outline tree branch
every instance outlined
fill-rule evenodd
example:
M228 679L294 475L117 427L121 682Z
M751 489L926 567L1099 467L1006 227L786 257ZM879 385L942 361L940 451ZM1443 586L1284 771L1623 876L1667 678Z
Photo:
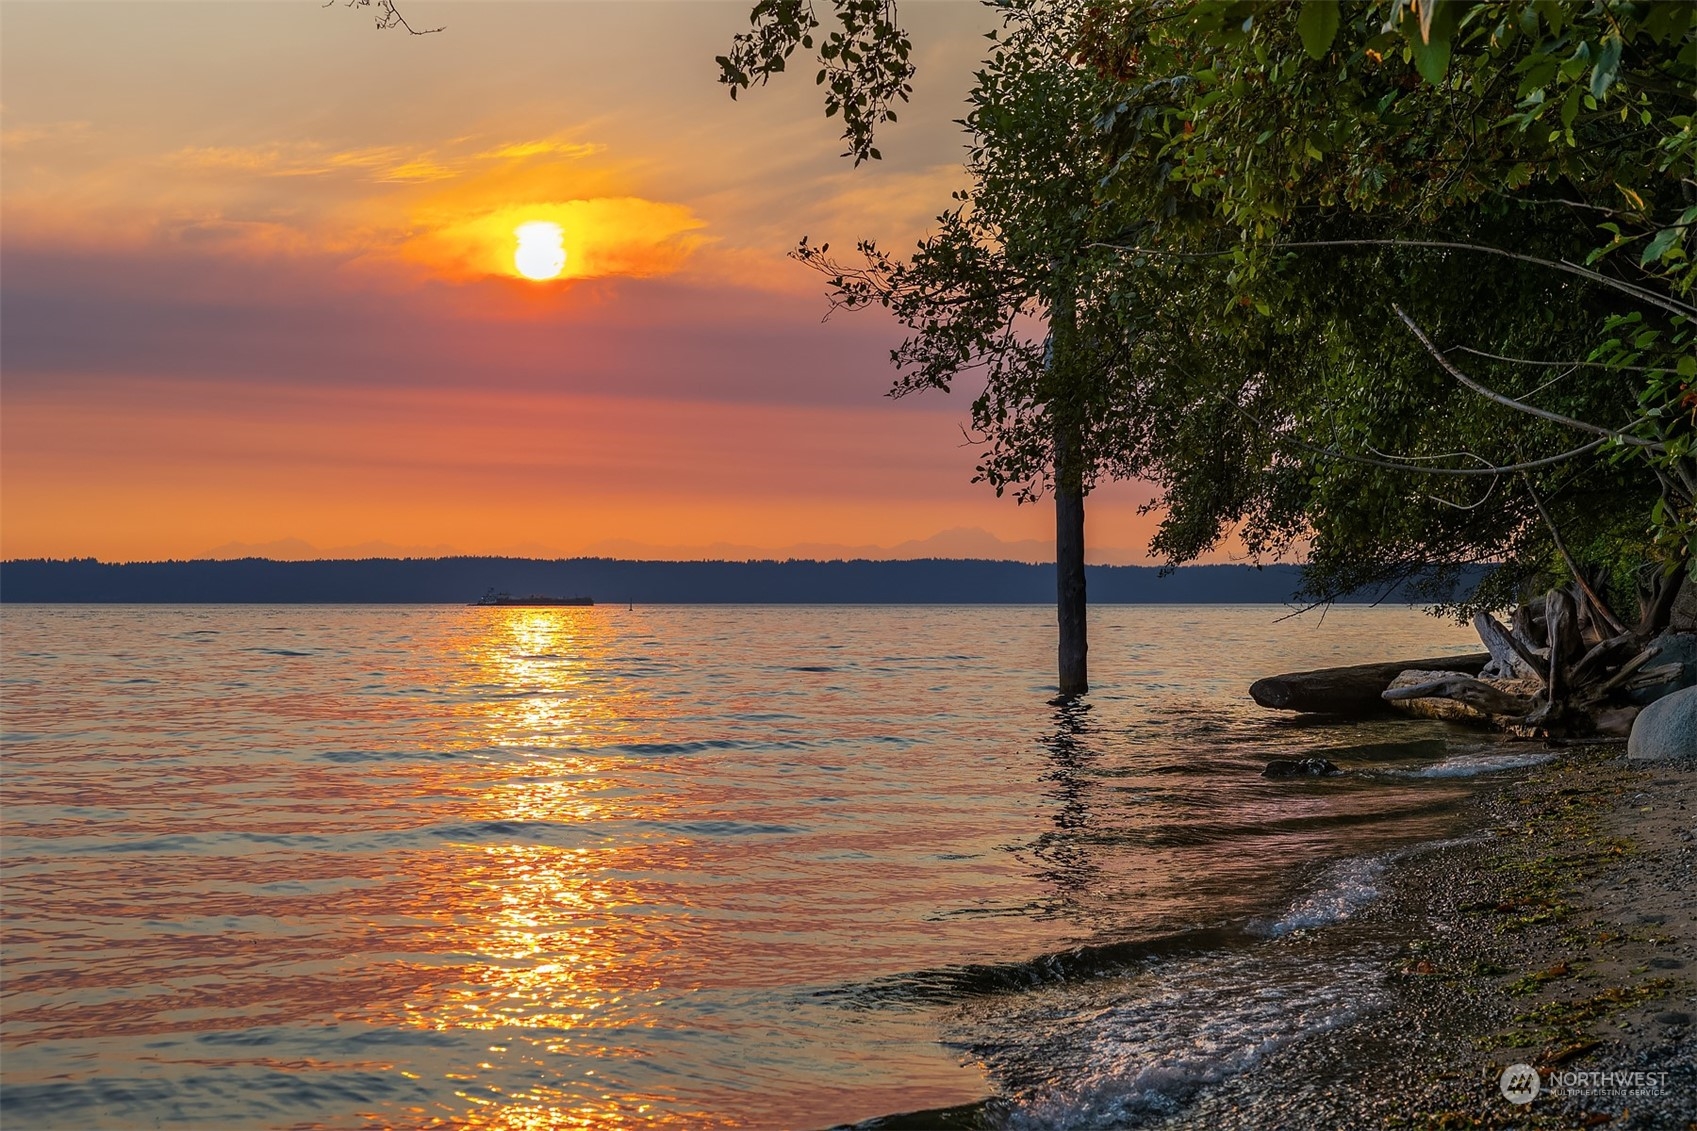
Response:
M1596 425L1532 406L1500 394L1473 380L1456 367L1434 344L1414 320L1398 305L1393 303L1392 308L1421 344L1449 374L1469 389L1491 401L1548 421L1607 438L1631 446L1640 447L1660 453L1666 453L1666 444ZM1631 423L1641 423L1645 417Z
M1332 247L1366 247L1379 246L1401 248L1409 247L1458 250L1489 254L1570 273L1624 293L1677 315L1697 318L1697 307L1664 297L1646 289L1563 260L1550 260L1489 246L1450 241L1387 239L1274 242L1266 246L1273 249L1302 249ZM1236 254L1237 248L1205 253L1181 253L1155 249L1098 242L1086 245L1091 248L1180 259L1210 259Z

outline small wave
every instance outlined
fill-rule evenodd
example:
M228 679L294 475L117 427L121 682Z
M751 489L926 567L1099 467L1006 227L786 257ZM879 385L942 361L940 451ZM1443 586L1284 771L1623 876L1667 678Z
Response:
M716 750L739 749L766 749L776 743L729 740L702 740L698 741L669 743L665 742L612 744L603 748L607 752L643 756L659 756L703 753Z
M1292 953L1273 960L1260 955L1238 955L1222 960L1206 959L1161 970L1127 999L1071 1023L1043 1048L1051 1083L1017 1098L1012 1109L998 1121L1009 1131L1079 1131L1140 1125L1177 1114L1199 1091L1247 1071L1289 1045L1344 1024L1372 1006L1378 990L1375 968L1364 960L1325 965Z
M1249 926L1252 933L1278 939L1296 930L1324 926L1343 921L1380 896L1378 884L1387 866L1381 858L1359 858L1344 861L1331 867L1314 890L1295 901L1280 918L1273 922L1257 921Z
M1521 753L1447 759L1416 771L1410 772L1409 776L1424 778L1449 778L1466 777L1534 766L1550 761L1555 755L1547 753Z
M693 835L717 837L759 835L792 835L805 831L795 827L784 825L749 823L727 820L706 820L702 821L670 823L650 822L636 822L640 824Z
M1027 990L1037 987L1117 974L1162 957L1211 951L1241 940L1241 932L1230 928L1210 927L1184 930L1150 938L1082 946L1017 962L953 965L816 990L811 997L832 1001L846 1008L861 1009L895 1005L950 1004L977 997Z
M320 759L342 764L354 764L366 762L426 760L449 760L460 756L452 751L371 751L354 750L350 751L328 751L317 755Z

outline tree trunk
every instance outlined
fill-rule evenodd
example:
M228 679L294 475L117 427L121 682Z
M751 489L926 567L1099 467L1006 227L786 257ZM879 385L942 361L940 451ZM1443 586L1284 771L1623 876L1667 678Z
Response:
M1087 610L1084 553L1084 495L1079 475L1058 474L1055 490L1059 691L1062 696L1077 696L1088 692L1086 614ZM1062 454L1063 444L1057 439L1057 457ZM1067 453L1076 449L1066 444Z
M1044 360L1051 388L1048 410L1054 432L1053 486L1056 512L1056 557L1058 645L1058 691L1062 700L1082 695L1088 691L1084 519L1085 472L1082 427L1069 385L1076 376L1076 335L1074 299L1070 284L1061 284L1052 307Z

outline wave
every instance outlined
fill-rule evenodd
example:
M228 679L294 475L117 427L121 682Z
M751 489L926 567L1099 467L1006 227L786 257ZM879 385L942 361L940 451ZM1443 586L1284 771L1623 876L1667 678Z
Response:
M1364 959L1319 961L1297 950L1271 953L1247 952L1159 969L1135 993L1079 1022L1069 1022L1045 1040L1046 1084L1014 1097L1010 1109L993 1121L1007 1131L1091 1131L1160 1121L1180 1111L1199 1091L1252 1068L1285 1047L1351 1021L1376 1003L1379 981L1378 965Z
M1379 885L1387 866L1385 859L1376 856L1346 860L1330 866L1312 890L1297 898L1278 919L1269 922L1252 920L1249 929L1252 933L1269 938L1281 938L1295 931L1326 926L1347 920L1357 911L1378 899L1381 893Z
M1550 761L1555 755L1549 753L1526 753L1522 754L1503 754L1472 757L1449 758L1416 771L1409 772L1408 776L1423 778L1451 778L1466 777L1534 766Z
M810 997L855 1009L954 1004L973 998L1023 991L1037 987L1123 973L1160 958L1211 951L1246 941L1241 927L1217 926L1181 930L1147 938L1086 945L1014 962L952 965L815 990Z

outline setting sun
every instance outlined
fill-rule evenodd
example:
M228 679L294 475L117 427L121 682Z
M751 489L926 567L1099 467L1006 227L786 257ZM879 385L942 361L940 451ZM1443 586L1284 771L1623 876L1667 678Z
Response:
M514 266L521 275L534 280L543 280L557 277L565 267L566 255L563 244L563 231L559 224L548 221L533 221L519 225L515 230L517 243L514 255Z

